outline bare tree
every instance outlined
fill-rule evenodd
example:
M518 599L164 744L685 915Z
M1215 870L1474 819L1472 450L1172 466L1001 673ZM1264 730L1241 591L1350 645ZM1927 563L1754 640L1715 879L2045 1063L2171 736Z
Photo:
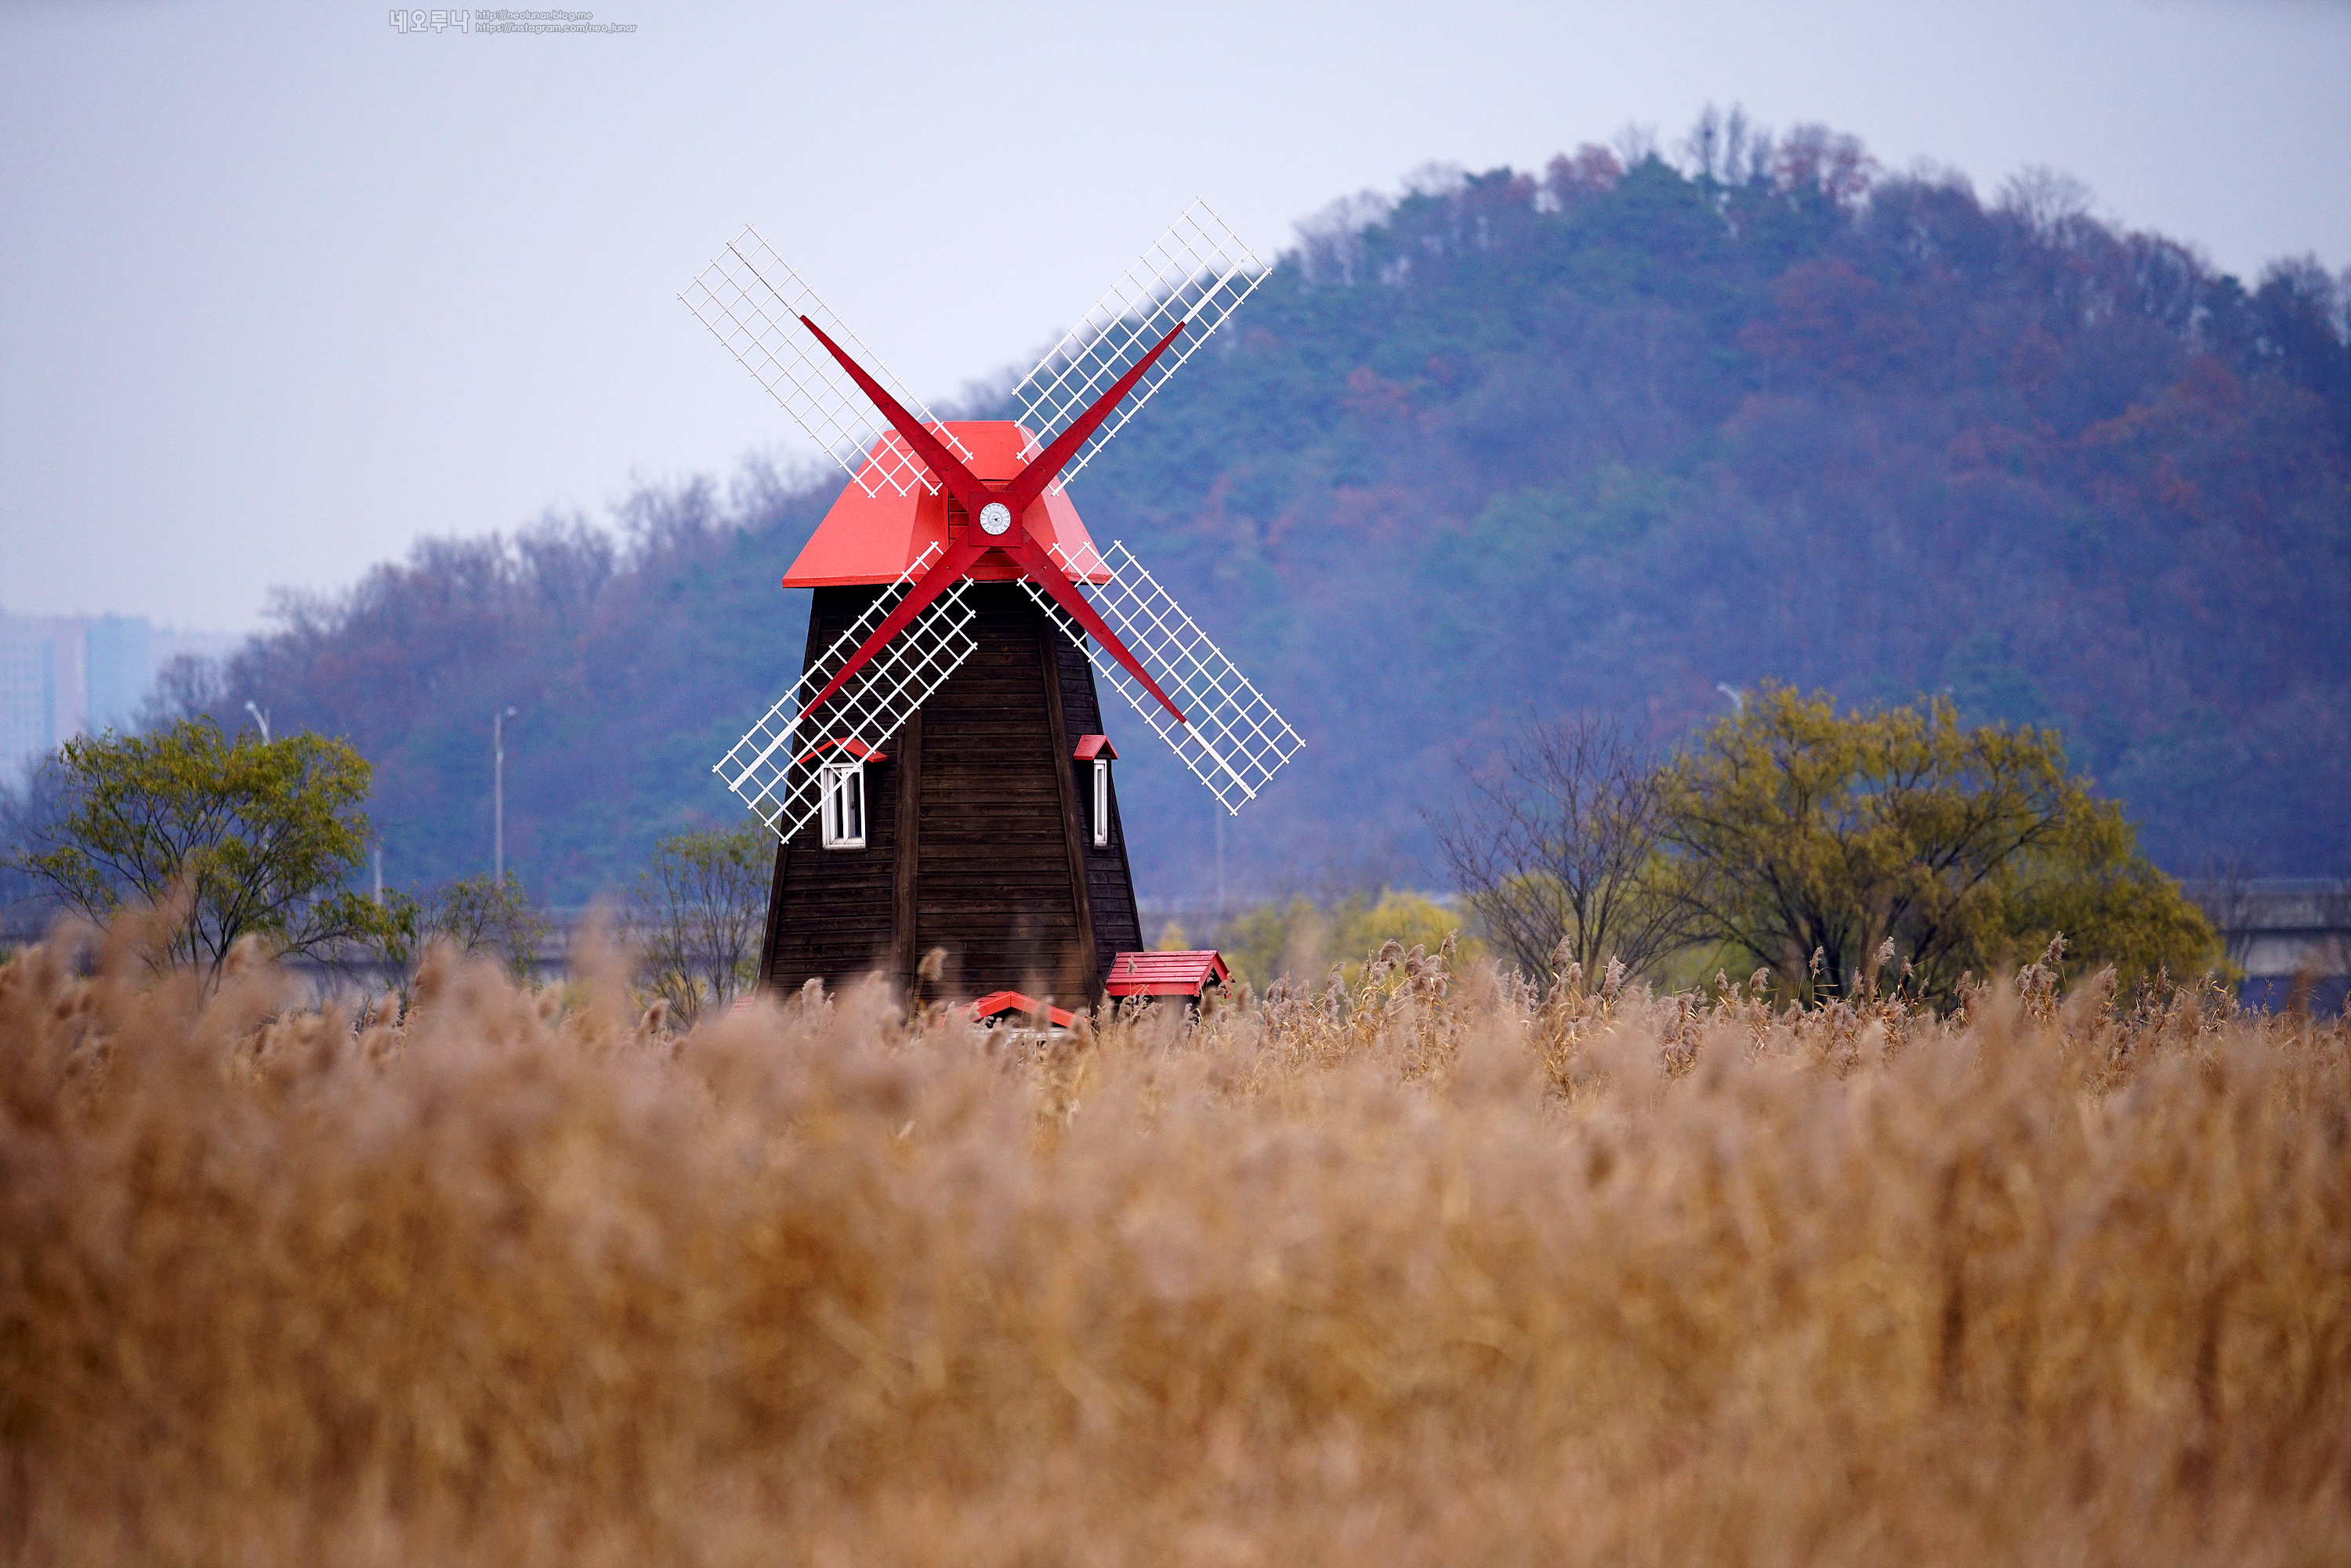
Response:
M1724 125L1722 116L1709 100L1681 144L1686 162L1693 177L1703 180L1717 179L1723 167Z
M0 774L0 949L20 941L37 939L65 904L50 883L26 867L28 858L56 845L59 826L75 804L66 772L51 752L25 766L15 781Z
M1659 883L1658 835L1665 793L1661 775L1613 717L1577 716L1531 727L1490 776L1472 780L1470 797L1461 807L1428 818L1459 888L1482 918L1490 939L1524 970L1539 975L1573 961L1590 974L1614 956L1638 972L1686 943L1682 903Z
M1728 184L1755 184L1767 179L1775 151L1773 137L1764 126L1747 118L1741 106L1734 104L1724 121L1724 171L1721 177Z
M184 653L171 659L157 674L152 687L135 716L136 727L142 731L159 730L174 723L209 714L231 706L225 667L220 660Z
M1649 160L1659 156L1658 133L1654 126L1629 120L1611 137L1611 144L1624 171L1628 172Z
M2041 164L2025 167L2002 183L1998 199L1999 209L2019 219L2034 234L2047 239L2088 219L2095 200L2091 188L2074 176Z

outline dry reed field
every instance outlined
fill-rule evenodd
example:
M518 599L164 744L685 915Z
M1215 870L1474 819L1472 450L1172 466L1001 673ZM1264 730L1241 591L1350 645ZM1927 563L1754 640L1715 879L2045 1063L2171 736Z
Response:
M2351 1555L2351 1032L2341 1020L2242 1016L2211 989L2125 999L2029 971L1941 1020L1891 998L1793 1014L1728 984L1694 998L1578 983L1542 995L1489 971L1390 949L1346 988L1241 1000L1205 1019L1101 1017L1051 1041L893 1013L878 993L758 1004L676 1036L635 1010L614 961L540 993L436 955L403 1022L292 1008L286 978L241 958L218 994L144 974L121 927L79 975L63 937L0 968L0 1553L19 1563L2342 1563Z

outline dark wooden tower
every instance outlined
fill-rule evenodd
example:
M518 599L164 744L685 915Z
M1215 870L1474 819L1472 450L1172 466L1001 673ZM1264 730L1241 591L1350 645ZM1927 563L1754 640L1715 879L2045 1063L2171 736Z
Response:
M945 950L945 970L928 994L971 997L1006 988L1088 1004L1099 997L1113 956L1142 946L1138 910L1113 780L1105 783L1106 843L1094 844L1092 761L1075 757L1081 737L1105 732L1094 674L1086 657L1015 582L973 584L977 650L883 747L884 760L866 766L863 848L826 848L815 821L778 847L760 970L762 984L788 993L818 977L831 989L865 973L884 973L911 994L921 958L934 947ZM882 587L817 587L810 613L806 666L867 612Z

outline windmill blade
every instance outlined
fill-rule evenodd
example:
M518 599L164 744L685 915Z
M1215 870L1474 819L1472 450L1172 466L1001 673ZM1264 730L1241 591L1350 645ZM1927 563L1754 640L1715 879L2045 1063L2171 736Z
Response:
M1098 393L1125 373L1178 321L1187 323L1172 353L1162 359L1062 472L1054 491L1072 478L1262 280L1268 270L1248 246L1202 202L1196 200L1051 350L1013 392L1019 419L1043 446L1085 409Z
M777 703L712 769L785 841L812 821L820 807L817 769L808 752L823 742L856 740L877 751L885 750L904 723L978 647L971 630L977 612L964 601L970 580L959 578L816 712L803 706L809 695L821 690L934 561L944 547L934 544L857 621L810 664L789 695Z
M887 489L904 497L918 487L935 492L939 483L887 423L877 423L870 402L800 324L803 314L852 350L870 373L967 464L973 456L753 229L747 226L678 296L801 426L872 497Z
M1120 541L1113 541L1107 555L1085 546L1073 555L1056 545L1050 554L1106 623L1184 710L1187 722L1177 723L1118 662L1090 639L1042 589L1024 577L1022 585L1066 636L1084 649L1100 676L1113 685L1232 814L1259 794L1270 777L1303 746L1301 738Z

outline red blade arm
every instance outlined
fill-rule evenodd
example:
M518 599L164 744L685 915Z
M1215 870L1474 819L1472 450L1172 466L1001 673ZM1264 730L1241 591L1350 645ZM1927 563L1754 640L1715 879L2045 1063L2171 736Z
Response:
M1018 517L1042 493L1091 435L1187 324L1180 319L1152 350L1067 428L1002 491L999 497Z
M799 317L802 323L831 353L928 467L974 516L991 497L988 491L949 450L806 316Z
M919 456L975 517L991 500L1003 500L1017 519L1024 512L1184 329L1180 320L1154 348L1070 426L1002 492L990 492L958 459L805 315L800 321L830 352ZM990 547L1010 553L1050 596L1116 658L1180 724L1186 717L1040 546L1024 534L1016 545L953 546L874 631L802 712L813 713Z
M1041 587L1159 701L1180 725L1188 722L1144 668L1102 620L1068 577L1034 539L1024 539L1013 553L1029 576Z
M820 693L802 711L804 715L814 712L963 573L982 551L952 545L856 651Z

